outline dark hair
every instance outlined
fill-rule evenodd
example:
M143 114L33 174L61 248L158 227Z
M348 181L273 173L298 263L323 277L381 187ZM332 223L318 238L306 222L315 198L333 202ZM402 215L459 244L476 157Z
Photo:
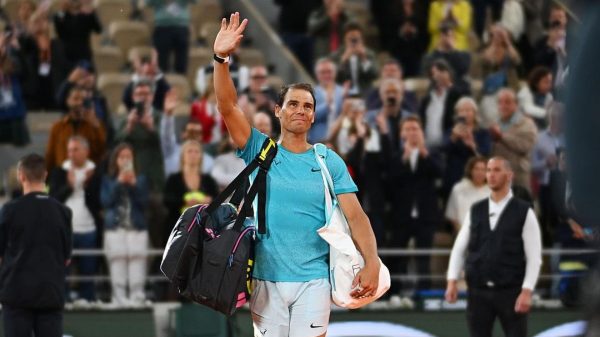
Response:
M132 152L133 156L135 153L132 145L129 144L124 142L117 145L113 150L110 157L108 169L108 174L110 177L114 177L118 174L119 170L117 163L117 160L119 155L123 150L128 149ZM135 171L135 164L134 166L134 173Z
M541 79L552 73L550 69L544 66L536 66L536 67L532 69L528 76L528 85L531 90L536 91L538 90L538 84Z
M33 153L26 155L19 160L17 167L17 169L23 172L27 181L33 183L37 183L44 182L47 173L45 159L40 155Z
M351 22L346 23L343 28L343 36L345 36L348 32L357 30L358 31L362 34L360 35L364 35L364 32L362 27L358 22L354 21L349 21Z
M404 73L404 70L401 63L397 60L394 58L392 58L390 57L383 62L382 67L382 68L387 65L395 65L399 68L402 73Z
M469 159L465 165L464 173L464 177L470 179L468 180L472 180L472 175L471 173L476 164L481 162L484 163L484 166L488 165L487 164L487 158L486 158L482 156L474 156Z
M284 100L287 93L290 89L304 90L310 93L313 99L313 112L316 106L316 99L314 94L314 90L311 84L307 83L293 83L295 84L286 85L282 86L280 91L278 95L277 102L276 102L279 107L283 107Z
M400 121L400 125L399 123L400 129L401 129L404 124L408 122L416 122L421 128L423 127L422 120L418 115L414 114L410 114L410 115L403 117Z
M454 71L450 64L444 59L440 58L434 60L429 68L429 74L431 78L431 68L435 68L439 71L448 72L452 81L454 78Z
M149 87L153 92L153 83L147 80L140 80L136 82L135 82L133 86L133 90L138 89L136 88L146 86Z

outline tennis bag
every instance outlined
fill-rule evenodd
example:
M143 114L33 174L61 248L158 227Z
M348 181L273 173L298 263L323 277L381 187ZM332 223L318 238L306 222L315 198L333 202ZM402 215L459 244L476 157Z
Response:
M261 234L266 233L265 222L266 196L266 176L271 163L277 152L277 147L274 141L267 138L263 144L262 148L253 161L208 205L196 205L185 210L172 230L163 254L161 270L177 288L181 295L191 300L230 316L250 299L250 284L253 266L255 229L252 207L254 198L258 195L258 230ZM258 168L258 172L251 186L247 190L247 182L253 171ZM233 194L231 200L225 204L226 199Z

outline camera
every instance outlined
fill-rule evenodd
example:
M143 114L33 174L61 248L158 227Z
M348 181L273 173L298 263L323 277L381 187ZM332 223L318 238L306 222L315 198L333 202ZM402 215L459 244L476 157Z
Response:
M90 98L85 98L83 102L83 108L87 110L87 109L91 109L93 105L93 100Z
M150 56L148 55L143 55L142 57L141 55L140 62L142 64L147 64L152 62L150 61L152 61Z
M143 101L139 101L141 102L135 102L134 106L137 117L141 119L144 116L145 112L145 105Z
M397 102L396 97L388 97L386 100L386 105L389 106L395 106Z
M458 124L466 124L466 118L463 116L459 116L455 118L455 122Z
M351 38L350 41L352 45L357 45L359 43L359 39L357 38Z

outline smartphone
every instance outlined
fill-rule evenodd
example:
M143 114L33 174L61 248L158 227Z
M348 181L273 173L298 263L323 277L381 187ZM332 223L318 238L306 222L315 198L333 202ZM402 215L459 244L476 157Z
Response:
M86 109L91 109L93 105L93 100L90 98L85 98L83 102L83 107Z
M136 116L137 114L138 118L142 118L144 116L145 110L145 106L144 102L135 102L134 106L135 108Z
M133 165L132 161L128 161L124 163L122 169L124 171L132 171L133 169Z
M455 118L455 122L458 124L466 124L466 118L462 116L459 116Z

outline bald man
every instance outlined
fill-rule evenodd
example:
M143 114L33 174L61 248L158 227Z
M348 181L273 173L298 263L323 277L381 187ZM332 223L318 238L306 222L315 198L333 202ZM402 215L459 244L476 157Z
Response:
M467 318L471 337L491 337L495 319L498 318L507 337L525 337L527 333L527 315L530 309L532 293L538 278L541 264L541 236L538 222L534 213L529 204L513 196L511 189L513 173L510 163L504 158L496 156L487 162L486 176L491 192L490 197L475 203L466 217L453 247L448 268L446 298L447 302L454 303L457 299L457 283L464 265L466 281L468 285L467 310Z

